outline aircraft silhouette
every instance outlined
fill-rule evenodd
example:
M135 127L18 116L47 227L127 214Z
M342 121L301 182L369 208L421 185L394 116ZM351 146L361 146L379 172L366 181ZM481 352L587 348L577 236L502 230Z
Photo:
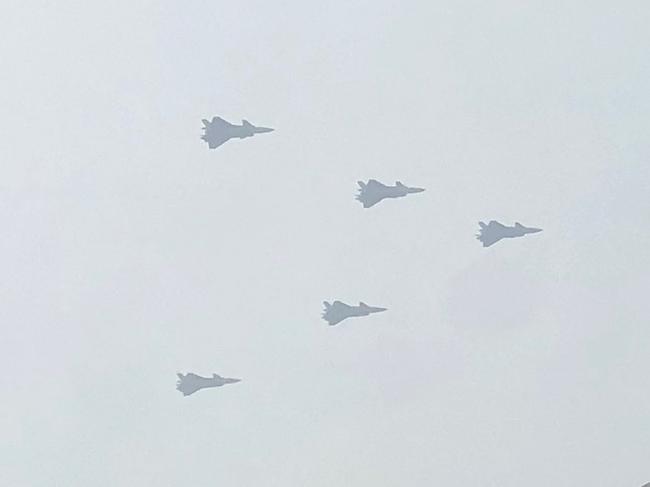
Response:
M324 300L324 310L322 316L323 319L328 322L330 326L333 326L348 318L353 317L367 316L372 313L376 313L386 311L388 308L372 307L362 302L360 302L358 306L352 306L339 301L335 301L331 304Z
M488 247L504 238L515 238L523 236L530 233L537 233L542 231L542 229L536 228L530 228L523 226L517 221L513 227L506 226L496 221L492 220L487 225L483 222L479 222L480 228L479 234L476 235L477 239L482 242L483 247Z
M181 373L176 373L179 379L176 385L176 389L183 393L184 397L190 395L204 388L219 387L228 384L240 382L240 379L228 378L224 378L214 373L211 378L202 377L192 373L188 373L184 375Z
M259 133L265 133L273 131L275 129L263 127L256 127L246 120L242 120L242 125L234 125L219 117L214 116L211 121L204 119L202 121L204 126L203 129L205 133L200 138L208 143L209 149L214 149L220 146L232 138L247 138Z
M359 186L359 193L355 198L362 203L364 208L369 208L386 198L397 198L406 196L408 194L426 191L422 188L413 188L403 185L400 181L396 181L395 186L388 186L374 179L370 179L367 183L360 181L356 182Z

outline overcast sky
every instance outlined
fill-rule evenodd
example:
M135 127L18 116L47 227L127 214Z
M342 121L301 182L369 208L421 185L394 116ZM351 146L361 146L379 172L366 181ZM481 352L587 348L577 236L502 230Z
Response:
M0 261L3 278L0 282L0 484L13 487L271 486L430 487L636 487L650 480L650 322L649 134L650 6L647 1L274 1L5 1L0 4ZM217 115L238 123L242 118L277 130L210 150L201 139L201 119ZM427 188L426 192L364 209L354 198L357 180L371 178ZM479 219L544 228L544 232L482 248L475 238ZM387 307L390 311L329 326L319 318L323 299ZM176 371L241 378L242 382L184 397L175 389Z

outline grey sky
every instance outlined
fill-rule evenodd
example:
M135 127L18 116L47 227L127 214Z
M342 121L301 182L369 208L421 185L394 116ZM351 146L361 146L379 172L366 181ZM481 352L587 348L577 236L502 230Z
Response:
M3 2L0 6L0 154L2 288L0 484L20 487L145 486L359 486L604 487L639 486L650 479L649 350L649 155L650 4L642 1L541 1L131 2ZM230 142L211 152L201 140L201 119L216 115L276 128L271 134ZM415 183L428 191L365 211L354 199L357 179ZM541 234L484 248L475 240L479 219L541 226ZM323 299L380 304L391 311L329 327L319 318ZM242 378L242 383L183 398L174 387L177 371Z

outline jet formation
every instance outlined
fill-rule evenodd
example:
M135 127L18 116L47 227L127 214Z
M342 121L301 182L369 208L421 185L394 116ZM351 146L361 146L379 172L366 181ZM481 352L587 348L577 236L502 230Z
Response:
M245 120L239 125L232 124L222 118L214 116L211 121L202 119L204 133L200 138L208 144L209 149L215 149L231 139L236 138L242 139L254 136L256 134L271 132L275 129L264 127L258 127ZM365 208L369 208L388 198L401 198L411 194L424 192L425 188L409 187L397 180L393 186L384 184L374 179L370 179L366 182L358 181L359 193L356 198ZM487 224L479 221L480 229L476 237L484 247L489 247L504 238L515 238L542 231L542 229L526 227L517 222L510 227L493 220ZM331 303L324 301L324 309L321 317L331 326L336 325L348 318L367 316L371 314L386 311L388 308L374 307L361 302L357 306L349 305L338 300ZM202 377L193 373L182 374L178 373L178 379L176 387L185 397L205 388L220 387L224 385L240 382L240 379L222 377L216 374L211 377ZM650 483L643 486L650 487Z
M213 373L211 378L202 377L193 373L188 373L184 375L181 373L176 373L179 379L177 382L176 389L183 393L184 397L192 394L203 388L219 387L226 384L230 384L240 382L240 379L229 378L225 378Z
M389 198L396 198L403 197L409 194L426 191L422 188L412 187L408 187L397 180L394 186L388 186L374 179L370 179L366 184L362 181L358 181L359 189L359 193L355 198L362 203L364 208L370 208L384 199Z
M201 137L208 145L209 149L214 149L220 146L232 138L244 138L251 137L256 134L272 132L275 129L263 127L256 127L246 120L242 120L242 125L234 125L219 117L214 116L211 121L204 119L202 121L204 126L203 129L205 133Z
M352 306L339 301L335 301L332 303L325 301L322 317L331 327L350 317L356 317L367 316L372 313L376 313L386 311L388 308L375 307L371 307L361 301L358 306Z
M488 247L504 238L513 238L522 237L528 234L541 232L543 229L526 227L517 222L516 221L515 225L510 227L502 224L496 221L492 220L487 225L483 222L479 222L480 229L479 234L476 235L477 239L482 242L483 247Z

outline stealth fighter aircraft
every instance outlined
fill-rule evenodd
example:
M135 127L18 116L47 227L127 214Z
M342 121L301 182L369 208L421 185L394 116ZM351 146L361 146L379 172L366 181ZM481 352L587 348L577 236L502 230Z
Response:
M247 138L259 133L265 133L273 131L275 129L262 127L257 127L245 120L242 121L242 125L235 125L230 123L219 117L213 117L212 121L202 120L204 126L203 129L205 133L201 137L208 145L210 149L214 149L220 146L232 138Z
M385 198L397 198L406 196L407 194L424 192L424 189L415 187L411 188L404 185L399 181L396 182L394 186L387 186L380 182L373 179L371 179L366 183L358 180L359 189L359 193L355 198L362 203L364 208L368 208L373 206Z
M366 316L372 313L376 313L386 311L386 308L372 307L362 302L360 302L358 306L351 306L339 301L335 301L331 303L324 301L324 310L322 316L323 319L328 322L330 326L334 326L347 318L354 317Z
M523 236L530 233L537 233L542 231L542 229L536 228L529 228L524 226L517 222L512 227L506 226L496 221L492 220L487 225L483 222L479 222L480 228L479 234L476 235L477 239L482 242L483 247L488 247L504 238L514 238Z
M240 379L228 378L224 378L214 373L211 378L202 377L192 373L188 373L185 375L177 373L179 379L176 385L176 389L183 393L184 397L190 395L204 388L219 387L228 384L240 382Z

